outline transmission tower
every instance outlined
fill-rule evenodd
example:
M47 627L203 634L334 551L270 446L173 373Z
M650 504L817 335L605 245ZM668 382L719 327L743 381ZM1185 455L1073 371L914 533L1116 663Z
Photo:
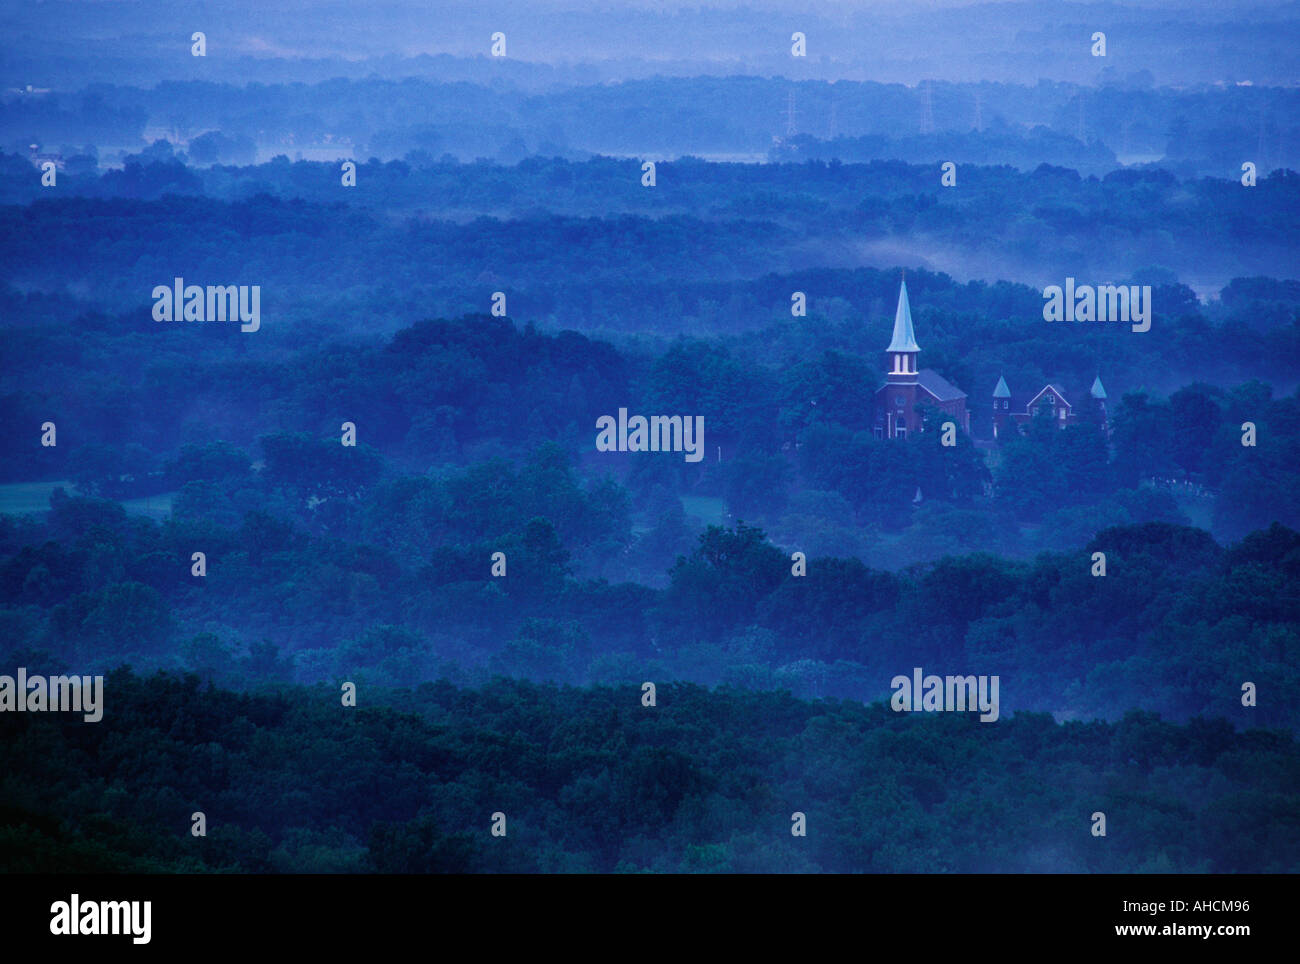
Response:
M923 81L922 90L923 94L922 113L920 128L920 133L925 134L933 133L934 127L932 105L932 94L930 81Z
M1257 159L1256 163L1258 170L1261 174L1267 170L1264 153L1265 145L1265 105L1261 99L1258 130Z

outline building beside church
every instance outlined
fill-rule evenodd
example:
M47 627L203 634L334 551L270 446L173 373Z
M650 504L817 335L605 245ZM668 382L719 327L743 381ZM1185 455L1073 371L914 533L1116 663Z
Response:
M921 350L916 342L905 280L901 285L892 338L888 350L890 365L885 384L875 395L873 431L877 438L902 438L923 430L921 408L929 406L952 418L965 433L970 433L970 418L966 408L967 395L932 369L918 369L918 356Z
M967 408L967 394L932 369L918 369L918 357L921 350L916 340L905 280L901 283L891 342L887 350L889 361L885 384L876 392L873 409L873 429L876 439L903 438L923 430L923 412L927 407L949 417L967 434L971 434L970 414ZM1050 415L1060 428L1089 421L1108 431L1107 396L1098 374L1093 383L1087 401L1077 407L1068 400L1061 384L1050 383L1035 392L1014 397L1005 379L1001 375L993 393L993 440L1007 437L1008 430L1023 433L1036 414L1042 411Z
M1104 432L1108 429L1107 396L1098 374L1093 383L1087 402L1077 408L1067 400L1064 389L1058 384L1050 383L1036 392L1015 398L1001 375L993 393L994 418L993 423L994 439L1003 438L1008 430L1023 434L1035 415L1041 412L1050 416L1060 428L1084 422L1098 424Z

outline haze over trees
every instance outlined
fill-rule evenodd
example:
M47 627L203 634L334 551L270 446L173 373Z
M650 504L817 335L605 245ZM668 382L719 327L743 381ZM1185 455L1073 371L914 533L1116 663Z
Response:
M778 6L496 4L373 3L352 30L273 0L250 23L240 2L207 4L207 54L192 57L184 8L42 3L7 12L0 127L0 673L105 675L106 713L95 725L52 713L0 713L0 870L8 872L1297 872L1300 648L1300 178L1295 9L1230 0L1213 11L1149 4L813 5L790 26ZM875 415L904 271L922 366L963 392L971 428L945 443L940 409L918 405L921 432L877 438ZM915 669L1000 678L999 714L893 712L892 680ZM1150 287L1151 326L1045 322L1043 288L1068 282ZM599 449L596 421L623 413L703 419L700 455ZM190 285L258 287L259 323L155 321L153 291ZM993 432L999 381L1018 397L1050 384L1082 409L1104 382L1106 422L1023 412L1025 432ZM192 811L215 814L208 838L185 835ZM508 37L508 57L487 52L494 16ZM1093 19L1109 34L1106 58L1089 53ZM1099 807L1111 821L1104 849L1088 832ZM487 837L495 811L510 820L506 839ZM792 30L806 32L809 56L791 56Z

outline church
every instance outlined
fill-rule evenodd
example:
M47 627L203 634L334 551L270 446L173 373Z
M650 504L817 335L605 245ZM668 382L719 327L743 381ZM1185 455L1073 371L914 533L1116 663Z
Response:
M923 430L922 411L928 407L952 419L966 434L971 435L970 413L967 409L967 395L933 369L918 369L919 346L916 341L905 280L901 283L891 342L887 350L889 365L885 384L876 392L873 409L873 431L877 439L903 438ZM1060 428L1083 422L1093 422L1108 431L1107 395L1098 375L1094 381L1087 401L1077 407L1070 402L1061 384L1049 383L1036 392L1013 397L1005 378L1000 376L992 397L992 431L994 440L1007 437L1008 431L1022 434L1037 413L1046 412Z
M901 438L922 431L922 407L930 406L951 417L964 432L970 434L970 417L966 407L967 395L932 369L918 369L917 365L920 349L916 342L905 280L901 284L891 343L887 349L890 365L885 384L876 392L874 408L874 433L877 438Z

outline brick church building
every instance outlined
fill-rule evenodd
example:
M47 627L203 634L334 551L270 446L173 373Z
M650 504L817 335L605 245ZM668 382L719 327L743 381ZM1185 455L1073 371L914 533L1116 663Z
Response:
M966 407L967 395L932 369L918 369L917 364L920 349L916 342L905 280L901 285L892 338L888 350L890 365L885 384L875 394L873 434L878 438L901 438L922 431L921 408L928 405L951 417L964 432L970 434L970 417Z
M970 415L966 406L967 395L932 369L919 369L917 364L920 351L916 341L905 280L901 284L891 343L887 350L890 365L885 384L876 393L873 409L873 432L878 439L902 438L923 430L921 409L927 406L950 418L967 434L971 434ZM1108 431L1107 395L1098 375L1089 391L1087 401L1077 406L1070 402L1061 384L1049 383L1037 391L1013 397L1005 379L1000 376L993 393L993 439L1006 438L1009 431L1023 433L1036 414L1043 412L1049 414L1059 428L1082 422L1098 423L1104 431Z

